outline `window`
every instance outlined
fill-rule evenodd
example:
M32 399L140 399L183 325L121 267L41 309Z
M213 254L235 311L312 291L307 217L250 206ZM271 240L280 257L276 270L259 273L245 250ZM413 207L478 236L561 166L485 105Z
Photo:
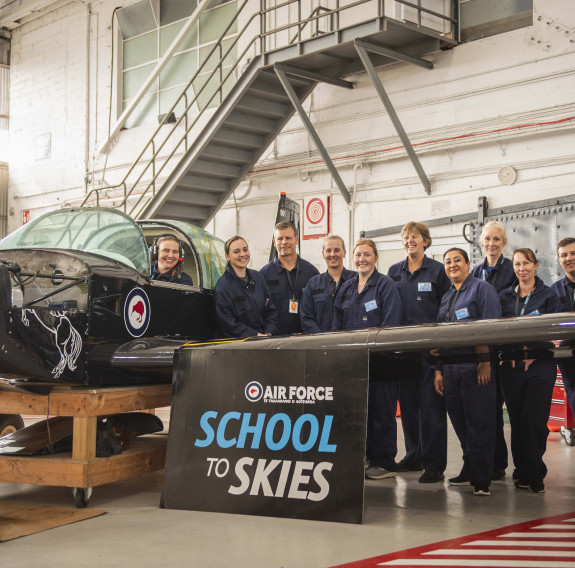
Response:
M460 7L460 17L461 41L467 42L515 30L533 25L533 0L508 0L504 2L500 0L461 0Z
M212 0L207 9L182 40L173 56L148 90L145 96L126 123L127 128L145 124L157 123L158 116L168 112L189 81L208 57L214 46L219 46L204 66L187 95L189 103L201 87L209 80L209 84L199 96L194 110L217 106L233 86L234 81L231 74L218 93L223 79L236 62L236 51L232 50L220 70L210 80L210 74L218 65L223 56L233 43L237 32L237 22L230 27L225 38L218 43L237 11L237 0L228 1ZM197 7L197 0L143 0L118 11L118 21L122 38L122 79L121 90L122 112L140 89ZM174 111L177 118L182 115L186 106L185 99L181 100Z

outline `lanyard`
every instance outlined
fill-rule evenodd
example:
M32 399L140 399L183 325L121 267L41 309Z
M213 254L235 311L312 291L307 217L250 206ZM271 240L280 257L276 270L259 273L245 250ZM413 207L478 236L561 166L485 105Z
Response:
M459 294L461 290L461 286L456 292L454 295L453 290L452 288L452 298L449 305L448 309L446 313L445 320L447 322L451 321L451 315L453 311L456 302L458 298Z
M488 281L492 286L495 286L496 281L499 274L499 269L497 268L497 264L502 265L504 260L504 256L501 256L501 260L494 266L490 274L494 274L493 278L490 282L489 278L489 274L488 272L484 267L482 270L482 278L484 281Z
M299 261L297 261L296 264L296 274L295 279L293 284L292 285L291 276L291 272L286 269L283 269L286 271L286 275L288 282L292 295L292 299L295 299L295 291L294 291L297 285L297 282L299 274Z
M526 307L532 294L533 290L529 292L529 293L526 297L522 308L520 314L519 311L519 304L520 296L519 285L517 288L517 292L515 306L515 316L524 316Z
M571 307L571 311L575 311L575 287L571 286L568 283L566 287L567 295L569 298Z

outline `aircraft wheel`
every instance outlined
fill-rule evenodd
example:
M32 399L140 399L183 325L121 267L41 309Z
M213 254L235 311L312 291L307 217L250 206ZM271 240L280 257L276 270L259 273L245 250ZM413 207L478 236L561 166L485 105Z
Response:
M17 414L10 415L0 415L0 437L14 432L24 427L24 422L21 416Z
M575 429L571 429L565 428L564 433L565 440L568 446L575 446Z
M92 488L73 488L73 491L76 508L86 508L91 497L92 493Z

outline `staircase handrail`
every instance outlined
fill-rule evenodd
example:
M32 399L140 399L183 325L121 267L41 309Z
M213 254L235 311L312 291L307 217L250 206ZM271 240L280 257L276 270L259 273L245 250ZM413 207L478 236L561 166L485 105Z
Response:
M302 26L298 29L298 33L294 35L294 37L287 43L292 46L301 36L301 32L306 28L307 24L311 22L313 17L320 15L321 11L326 11L324 12L329 13L333 16L332 10L319 5L313 10L308 18ZM333 20L330 24L330 28L334 27L333 26ZM326 16L328 14L323 14L322 17Z
M149 168L153 166L152 178L143 189L141 194L128 212L132 215L143 199L152 190L152 196L156 193L155 184L159 176L184 142L188 144L188 135L204 114L217 94L221 94L222 87L231 75L238 67L243 58L257 42L261 42L261 55L268 53L265 47L265 38L297 26L299 30L295 37L301 41L301 31L310 23L326 17L327 13L339 16L340 12L373 1L371 0L361 0L331 9L317 6L307 18L266 31L261 30L248 41L245 48L236 60L204 106L196 113L192 122L188 126L188 114L216 73L221 73L224 62L256 18L262 18L267 14L299 2L301 0L287 0L277 5L254 12L237 34L225 53L214 67L199 89L194 89L195 95L188 103L188 92L216 50L221 50L221 43L250 0L244 0L218 40L195 72L165 115L145 145L119 183L111 186L92 188L86 195L80 206L86 205L95 194L96 205L99 205L100 193L123 187L123 197L117 207L122 207L126 213L128 201ZM170 122L172 129L156 147L156 138L182 99L187 103L181 115L174 124ZM167 142L173 137L184 120L184 132L167 156L159 155ZM406 0L395 0L398 2L432 14L440 18L455 24L457 20L418 6ZM152 147L152 154L135 180L128 185L128 179L135 169L144 159L144 155ZM384 13L384 0L378 2L381 17ZM156 161L161 158L162 163L156 171ZM292 38L287 45L291 45L296 41ZM326 9L326 14L320 11Z

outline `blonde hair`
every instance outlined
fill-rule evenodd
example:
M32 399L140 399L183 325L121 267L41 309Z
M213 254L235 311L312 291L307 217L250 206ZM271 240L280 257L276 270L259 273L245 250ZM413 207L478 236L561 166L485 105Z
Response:
M508 239L505 226L501 222L495 221L488 221L483 227L480 237L480 243L482 243L486 230L491 229L496 229L500 231L502 235L502 238L504 242L504 246L508 244Z

